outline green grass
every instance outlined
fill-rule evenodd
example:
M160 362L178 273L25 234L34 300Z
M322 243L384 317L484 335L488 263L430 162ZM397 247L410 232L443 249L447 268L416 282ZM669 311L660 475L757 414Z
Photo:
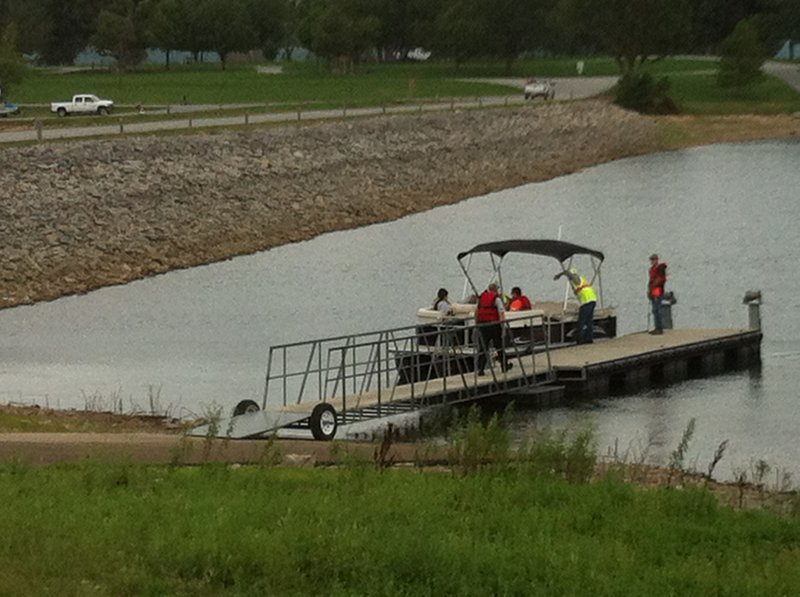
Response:
M771 76L765 76L760 83L745 89L728 89L720 87L717 83L715 74L684 74L670 74L671 94L683 112L691 114L724 114L753 113L766 114L789 113L800 111L800 94L783 81Z
M21 104L41 104L67 99L76 93L87 92L110 98L119 104L178 104L185 98L195 104L246 103L265 103L325 101L340 105L345 102L375 105L413 98L427 98L509 94L510 87L456 80L462 78L505 76L503 66L497 63L477 62L456 66L452 63L392 64L361 64L352 75L332 74L316 63L294 63L285 65L285 73L278 75L257 74L254 65L234 65L223 71L216 65L175 66L169 71L151 67L124 74L106 71L85 71L58 75L51 70L34 70L13 92L14 102ZM575 59L521 60L515 63L512 76L571 76L575 74ZM653 72L667 73L708 68L708 62L687 60L669 60L651 65ZM587 59L584 75L617 75L617 66L611 59Z
M91 463L79 466L31 468L10 465L0 468L0 498L5 514L0 520L0 585L5 594L123 595L144 594L408 595L601 594L796 594L800 589L800 521L757 512L738 513L718 506L710 494L697 490L641 490L610 480L580 486L522 471L488 472L465 476L392 470L381 473L362 467L324 470L299 470L252 467L151 468Z
M254 66L233 68L226 70L203 68L160 70L149 69L123 74L101 71L91 71L57 75L34 70L13 92L15 102L22 104L48 103L52 101L69 99L74 93L89 92L112 99L119 104L178 104L184 99L193 104L250 103L266 103L322 101L341 105L345 102L377 105L401 99L420 97L441 97L504 94L509 92L507 87L420 76L410 85L408 73L396 73L382 69L378 72L368 72L352 75L332 75L316 68L295 68L282 75L264 75L256 73Z

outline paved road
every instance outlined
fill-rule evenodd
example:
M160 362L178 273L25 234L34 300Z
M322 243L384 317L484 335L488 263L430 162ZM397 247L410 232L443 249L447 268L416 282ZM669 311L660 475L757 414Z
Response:
M547 78L555 83L556 99L577 99L590 97L598 95L610 89L617 82L617 77L600 76L592 77L561 77ZM505 77L507 78L495 78L463 79L464 81L489 83L497 85L506 85L522 91L526 83L526 78Z
M793 63L787 63L781 62L769 61L764 64L764 69L767 73L780 78L800 92L800 65Z

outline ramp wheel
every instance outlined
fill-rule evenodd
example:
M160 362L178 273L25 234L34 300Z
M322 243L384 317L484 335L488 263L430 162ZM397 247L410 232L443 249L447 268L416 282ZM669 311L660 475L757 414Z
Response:
M259 405L255 401L248 399L239 402L235 407L233 411L233 416L235 416L254 413L259 411L260 409Z
M314 440L329 441L333 439L337 430L337 422L335 410L329 403L322 403L315 406L311 414L309 424Z

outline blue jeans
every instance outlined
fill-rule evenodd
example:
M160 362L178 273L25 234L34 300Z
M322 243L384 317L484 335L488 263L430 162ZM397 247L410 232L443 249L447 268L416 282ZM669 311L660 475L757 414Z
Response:
M593 301L581 305L579 309L578 318L577 343L593 342L593 315L596 303Z
M651 304L654 321L654 328L658 330L663 329L662 306L662 297L652 297L651 300Z

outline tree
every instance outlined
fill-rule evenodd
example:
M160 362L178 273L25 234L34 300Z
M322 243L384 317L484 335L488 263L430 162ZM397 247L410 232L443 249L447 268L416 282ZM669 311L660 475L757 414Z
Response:
M761 69L766 57L763 47L760 42L755 27L747 20L741 20L733 31L722 43L720 49L721 58L719 63L718 80L723 87L744 87L755 83L763 76Z
M95 29L97 17L105 0L72 0L68 2L61 0L47 0L46 8L50 29L41 51L41 59L47 64L71 64L79 52L86 47Z
M254 30L257 44L266 59L273 59L289 37L288 24L291 11L293 7L289 0L248 0L248 11Z
M320 57L326 59L331 67L335 66L337 59L343 61L342 68L347 72L351 72L353 65L359 62L363 54L368 50L374 48L379 37L380 22L374 14L369 14L368 1L354 0L333 0L321 10L310 13L309 17L313 19L310 29L311 39L311 49Z
M202 50L215 50L220 57L222 69L226 68L227 58L233 52L246 52L256 47L258 41L255 29L250 19L247 9L246 0L203 0L196 9L198 32L197 42L202 42Z
M756 15L770 13L776 11L779 3L783 3L787 0L691 0L692 8L692 32L691 47L692 51L711 52L716 52L720 44L733 30L740 20L751 18Z
M487 43L487 26L481 10L481 0L455 0L454 2L446 4L437 17L435 23L436 38L432 42L432 47L440 54L452 59L458 64L482 54L488 54Z
M44 46L51 24L47 16L45 0L0 0L0 32L13 23L17 33L17 49L24 53L33 53Z
M487 28L488 49L492 56L504 62L506 75L510 75L513 63L523 50L530 48L539 25L544 23L544 14L540 14L538 10L539 3L516 0L483 0L481 8Z
M184 3L179 0L146 0L141 6L142 13L145 24L145 35L148 45L160 49L165 53L166 61L165 67L169 71L171 60L171 51L185 47L185 15L182 10Z
M19 83L23 78L25 74L26 68L21 56L17 51L16 46L16 29L14 25L7 25L0 33L0 99L2 99L4 94L7 94L12 85Z
M96 30L90 41L101 54L113 57L116 61L119 69L124 70L141 62L146 55L144 35L136 14L136 7L133 0L118 0L111 8L101 10L98 16Z
M572 2L573 6L565 12L576 15L574 26L578 27L584 37L597 51L611 55L617 62L623 75L639 71L640 67L648 60L661 58L686 48L690 37L691 13L689 0L560 0L564 2Z

